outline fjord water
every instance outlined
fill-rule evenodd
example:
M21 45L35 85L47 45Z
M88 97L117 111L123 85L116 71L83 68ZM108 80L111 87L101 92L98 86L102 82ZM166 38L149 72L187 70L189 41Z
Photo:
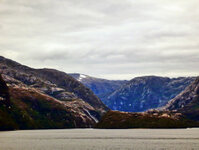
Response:
M0 132L0 150L147 150L160 150L199 150L199 129L137 129L115 130L89 129L67 129L65 130L36 130L16 131Z

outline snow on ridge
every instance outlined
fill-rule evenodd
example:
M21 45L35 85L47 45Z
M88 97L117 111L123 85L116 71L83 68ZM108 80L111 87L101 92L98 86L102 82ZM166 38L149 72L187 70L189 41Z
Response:
M80 81L85 78L87 78L87 76L82 74L81 73L78 79L78 81Z

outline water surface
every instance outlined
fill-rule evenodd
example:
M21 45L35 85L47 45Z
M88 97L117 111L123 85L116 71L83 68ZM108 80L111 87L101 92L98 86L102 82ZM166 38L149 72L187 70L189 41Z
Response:
M87 129L67 129L65 130L34 130L18 131L0 132L0 150L146 150L144 149L151 150L199 150L199 129L137 129L115 130Z

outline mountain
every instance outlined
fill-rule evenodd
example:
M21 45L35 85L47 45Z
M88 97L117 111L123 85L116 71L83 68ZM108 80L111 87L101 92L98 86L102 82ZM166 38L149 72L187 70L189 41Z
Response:
M75 98L77 97L88 103L97 109L102 112L108 110L108 109L101 101L98 97L94 95L92 91L84 86L84 85L77 81L67 74L63 72L57 70L51 69L34 69L20 64L14 61L7 59L3 57L0 57L0 72L4 75L6 75L15 80L23 83L28 86L30 86L39 90L56 98L63 100L70 98Z
M146 76L142 77L138 77L131 80L120 88L108 96L106 100L104 102L110 109L115 110L130 112L141 112L154 108L161 107L167 104L168 101L173 98L185 89L189 84L195 80L195 78L193 77L168 78L165 77L151 76Z
M0 56L0 72L3 78L0 78L1 83L0 86L1 86L0 91L7 91L7 95L10 95L10 104L7 108L9 101L6 101L8 104L0 106L3 107L0 111L6 116L10 116L10 122L14 122L16 127L20 129L39 128L56 128L79 127L90 127L99 120L104 113L109 110L101 101L98 97L94 95L92 91L76 80L70 76L63 72L57 70L51 69L34 69L20 64L16 62L5 58ZM5 92L0 95L1 102L5 99L6 95ZM4 121L6 119L2 117L0 119L0 125L3 125L2 120ZM20 116L25 116L24 121L20 122L21 119ZM5 86L5 81L7 84L9 89L9 93ZM42 122L47 120L47 123Z
M195 127L199 127L199 77L197 77L194 82L193 82L182 92L176 96L176 97L169 101L167 105L159 109L152 109L145 112L139 113L131 113L127 112L111 111L107 112L96 126L96 128L180 128Z
M83 84L94 92L96 96L97 96L104 102L108 96L109 95L114 92L114 91L118 89L126 83L129 81L123 80L109 80L98 78L97 78L82 74L75 73L73 74L68 74Z
M195 81L190 85L182 92L168 103L163 109L163 110L165 109L169 111L175 111L179 113L181 113L188 117L188 118L194 120L198 120L199 122L199 77L197 77Z
M5 87L4 80L0 80L0 89L5 89L0 91L0 96L4 95L6 97L1 101L5 103L0 103L0 130L24 129L41 129L64 128L87 127L93 126L96 122L96 119L90 114L95 114L96 110L91 106L80 99L74 99L68 102L61 101L50 96L40 92L36 89L25 86L19 85L21 86Z

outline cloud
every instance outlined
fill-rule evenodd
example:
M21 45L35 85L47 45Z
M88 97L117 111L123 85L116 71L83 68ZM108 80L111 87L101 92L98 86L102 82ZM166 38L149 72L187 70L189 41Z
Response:
M199 75L199 70L195 69L199 64L199 32L198 28L199 20L199 11L197 7L199 4L198 0L171 0L150 0L141 0L137 1L133 0L106 0L102 1L90 0L75 0L71 1L67 0L44 0L40 1L20 0L0 0L0 54L30 66L39 68L46 67L51 67L62 70L66 72L79 72L99 77L103 77L113 79L120 79L131 78L138 75L147 75L180 76Z

